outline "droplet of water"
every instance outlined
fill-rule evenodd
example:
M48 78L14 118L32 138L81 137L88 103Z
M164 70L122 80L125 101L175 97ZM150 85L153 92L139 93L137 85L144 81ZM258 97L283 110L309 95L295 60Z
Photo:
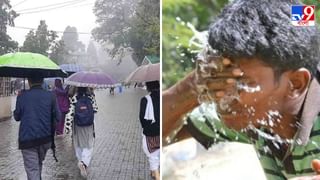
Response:
M277 143L273 141L274 142L272 142L274 146L278 149L280 149L280 146L277 144L279 143Z
M166 137L165 141L166 141L167 144L170 144L172 142L170 137Z
M249 93L253 93L261 91L261 89L260 85L258 85L254 87L250 87L246 84L242 83L238 83L237 86L238 90L242 90Z
M273 127L274 125L273 121L271 120L273 119L270 119L268 120L269 126Z
M297 138L296 141L296 142L298 145L302 145L302 143L301 139Z

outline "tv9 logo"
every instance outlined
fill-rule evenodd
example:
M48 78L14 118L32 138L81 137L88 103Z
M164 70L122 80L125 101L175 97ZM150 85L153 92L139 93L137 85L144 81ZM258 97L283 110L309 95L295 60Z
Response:
M313 5L306 6L298 5L294 5L292 6L291 17L291 21L294 26L315 26L315 6Z

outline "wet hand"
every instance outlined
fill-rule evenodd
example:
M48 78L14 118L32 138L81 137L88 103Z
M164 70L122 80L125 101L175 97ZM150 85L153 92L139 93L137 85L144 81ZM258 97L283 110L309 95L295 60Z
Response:
M198 60L196 71L196 83L198 94L200 94L200 101L207 101L218 100L226 94L233 90L234 91L236 87L237 80L244 75L240 68L238 68L236 64L232 63L231 59L223 58L213 58L215 59L210 59L206 61Z
M320 160L316 159L314 159L311 164L312 169L318 174L320 174Z

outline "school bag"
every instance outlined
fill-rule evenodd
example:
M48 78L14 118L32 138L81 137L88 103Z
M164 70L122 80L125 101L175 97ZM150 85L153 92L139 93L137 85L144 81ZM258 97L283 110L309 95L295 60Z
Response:
M78 126L88 126L93 125L94 121L94 112L92 103L90 98L89 97L84 95L79 97L77 102L75 106L75 124Z

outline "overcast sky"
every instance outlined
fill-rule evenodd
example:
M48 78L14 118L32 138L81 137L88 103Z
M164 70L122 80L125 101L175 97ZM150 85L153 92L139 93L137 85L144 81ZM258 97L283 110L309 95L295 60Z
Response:
M68 25L73 26L77 28L78 32L90 33L95 26L95 16L93 13L93 8L95 0L11 0L10 2L16 12L21 13L15 20L15 27L8 27L8 33L12 39L19 42L19 45L22 45L25 39L26 34L31 30L27 29L22 28L37 28L40 23L40 20L45 20L49 30L61 31L63 32ZM79 34L79 39L87 45L90 39L91 35L89 34ZM61 37L63 33L58 33L59 37ZM50 5L57 4L54 6Z

